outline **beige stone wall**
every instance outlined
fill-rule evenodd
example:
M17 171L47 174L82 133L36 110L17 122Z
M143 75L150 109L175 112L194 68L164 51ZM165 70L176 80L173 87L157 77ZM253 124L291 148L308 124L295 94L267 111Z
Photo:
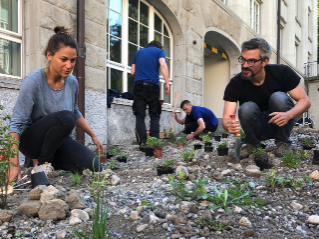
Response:
M315 128L318 129L319 127L319 116L318 109L319 95L319 91L317 90L319 87L319 81L317 80L318 81L309 82L309 93L308 95L310 99L312 105L310 109L309 110L309 117L314 121L315 125L314 129Z

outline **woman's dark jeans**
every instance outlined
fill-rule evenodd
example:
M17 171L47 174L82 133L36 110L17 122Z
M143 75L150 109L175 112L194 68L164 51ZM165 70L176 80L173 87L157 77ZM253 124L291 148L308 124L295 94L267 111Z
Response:
M74 140L70 136L71 133L76 124L77 117L72 111L64 110L43 117L27 128L21 135L19 149L27 158L37 159L39 165L46 163L44 162L52 163L53 168L69 171L82 173L85 168L95 172L100 171L101 167L98 158L88 148Z
M272 117L268 115L274 112L286 112L293 108L294 104L292 100L286 93L282 92L276 92L271 95L269 102L269 110L261 112L259 108L256 103L252 102L246 102L239 107L239 117L240 123L246 135L246 142L258 147L260 146L260 141L271 139L275 139L284 142L288 143L290 134L295 122L293 118L284 126L280 127L272 123L267 123Z

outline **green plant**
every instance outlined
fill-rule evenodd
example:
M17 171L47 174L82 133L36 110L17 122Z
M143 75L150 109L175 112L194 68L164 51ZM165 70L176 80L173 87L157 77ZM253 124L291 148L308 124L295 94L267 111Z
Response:
M152 208L152 204L147 202L148 201L142 201L141 204L141 206L144 206L148 208Z
M225 130L224 129L223 134L228 134L226 135L230 134Z
M167 130L164 131L164 137L168 139L169 142L174 143L176 140L176 134L175 136L174 131L173 133L171 127L167 133Z
M221 133L219 132L217 132L213 135L217 136L221 136Z
M296 157L300 159L300 160L305 159L309 157L309 155L308 151L304 150L300 150L302 151L296 151L295 153Z
M224 225L222 224L218 221L209 221L209 226L208 224L209 229L213 230L214 231L218 231L223 232L225 230L230 230L230 227L228 225Z
M116 155L115 149L111 149L113 148L109 149L106 150L107 154L112 155L114 155L112 156Z
M298 166L301 162L301 161L294 153L294 152L287 150L288 151L284 152L283 157L282 156L281 160L283 164L283 166L284 166L290 169L293 168L297 168Z
M207 223L207 222L203 220L199 220L198 223L200 226L205 227Z
M146 146L149 148L152 148L156 150L161 149L164 147L165 143L165 142L161 140L154 137L149 137L151 138L148 138L146 142Z
M206 134L203 139L203 140L205 143L209 143L211 140L210 136L207 134Z
M98 172L94 172L94 177L92 181L90 186L88 185L89 189L92 191L92 195L96 200L96 204L95 208L93 212L93 222L92 231L89 233L82 227L81 231L72 230L77 237L85 239L100 239L111 238L107 225L108 213L108 201L105 195L105 185L111 184L105 180L107 176L109 170L109 166L104 174ZM92 162L93 167L94 169L94 162Z
M208 180L204 180L200 179L198 181L194 180L193 179L194 186L190 189L186 184L183 174L185 175L184 173L176 176L174 175L167 176L170 180L170 184L172 188L173 189L165 191L172 193L175 197L175 203L179 203L182 201L203 200L207 199L208 195L204 187L208 182ZM180 180L177 180L177 177L180 177Z
M218 144L218 148L221 148L219 149L223 148L227 148L228 147L228 143L226 140L225 142Z
M116 163L114 159L111 159L109 163L109 168L112 169L118 169L119 168L117 163Z
M80 185L81 181L82 175L81 175L77 172L73 174L72 172L70 175L72 179L71 186L73 186Z
M187 141L185 136L182 137L177 140L178 143L180 143L186 144Z
M306 138L303 142L303 145L310 147L311 146L314 144L314 141L307 139Z
M263 152L263 151L261 147L259 148L254 148L252 152L253 152L253 156L256 158L262 158Z
M116 154L120 154L122 152L122 148L120 147L116 147L114 150L115 155Z
M163 162L162 168L164 169L168 169L172 167L176 162L176 160L175 159L167 160L169 159L164 159Z
M277 183L276 176L276 172L273 168L270 173L271 174L261 174L266 176L265 179L267 186L274 187L275 187L276 181Z
M188 151L186 147L185 148L184 153L178 152L180 154L184 161L196 161L197 151L197 150L192 149L192 151Z
M25 237L25 233L23 232L19 233L15 233L14 236L15 237Z
M121 158L123 158L127 157L127 154L125 152L121 152L117 155Z
M246 136L246 135L243 129L241 127L240 129L240 133L239 131L241 138L245 138Z
M208 133L206 133L204 131L200 133L199 136L202 140L207 134Z
M9 131L9 127L3 125L4 122L12 120L11 119L11 115L3 116L0 113L0 208L4 208L3 209L7 208L7 196L9 180L10 169L13 167L17 167L18 166L8 160L18 154L18 149L13 149L13 146L19 144L11 134L7 133ZM1 104L0 106L0 110L3 110L4 108Z
M297 188L301 187L303 183L305 183L306 180L308 180L308 182L312 183L312 179L310 182L307 177L307 176L303 178L299 178L295 179L294 177L289 174L286 178L283 176L282 175L276 176L276 171L272 169L270 173L271 174L262 174L266 176L265 179L267 186L273 187L277 186L275 185L282 186L289 185L294 187Z

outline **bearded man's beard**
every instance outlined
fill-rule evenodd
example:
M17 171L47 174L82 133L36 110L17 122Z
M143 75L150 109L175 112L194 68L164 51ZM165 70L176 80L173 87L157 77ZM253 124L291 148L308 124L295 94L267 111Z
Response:
M252 74L245 76L243 72L241 74L241 78L245 80L251 80L257 75L255 74L248 68L243 68L242 66L242 72L244 70L252 72L250 73Z

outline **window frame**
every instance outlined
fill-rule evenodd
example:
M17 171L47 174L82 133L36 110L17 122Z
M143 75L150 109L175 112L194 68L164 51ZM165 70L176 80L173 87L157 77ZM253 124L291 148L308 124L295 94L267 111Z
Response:
M129 44L133 44L135 46L139 49L143 48L139 44L139 36L137 44L129 41L129 36L128 31L129 23L130 19L128 5L129 7L129 0L122 0L122 20L121 37L122 41L121 46L121 63L111 61L109 57L110 53L110 32L106 32L107 42L106 50L107 52L106 66L107 74L107 79L106 86L108 90L111 83L111 75L111 68L122 71L122 92L126 92L128 89L128 74L130 74L131 68L131 62L129 62L128 52L128 48ZM166 59L170 59L170 66L168 66L169 70L170 91L172 91L173 81L173 59L174 61L173 52L173 35L169 26L166 21L158 11L152 5L147 2L143 0L139 0L138 3L140 7L140 2L143 2L148 8L148 43L154 39L154 33L155 29L154 25L155 19L155 13L159 17L163 25L167 28L170 47L169 58L166 57ZM162 90L165 82L161 74L159 80L161 84L161 90L160 99L164 99L164 91ZM138 25L146 25L141 23L139 17L136 21ZM172 102L172 94L170 94L170 102ZM166 36L164 33L160 36ZM110 27L108 23L107 22L107 26ZM140 33L138 30L138 37Z
M260 33L260 12L261 7L260 3L255 0L250 0L250 27L255 31L258 33Z
M0 78L11 79L22 79L23 77L23 64L22 64L24 48L23 50L23 39L22 34L23 30L22 21L22 6L23 2L22 0L18 0L18 22L18 31L17 33L12 31L1 28L0 29L0 38L6 40L16 43L20 44L20 76L16 76L7 74L4 74L0 73Z

